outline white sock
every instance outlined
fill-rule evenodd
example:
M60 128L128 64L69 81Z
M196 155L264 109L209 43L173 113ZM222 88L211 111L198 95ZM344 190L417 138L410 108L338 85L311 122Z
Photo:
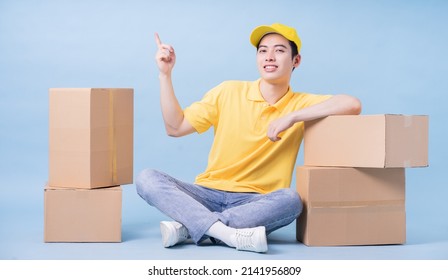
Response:
M235 237L236 229L231 227L227 226L220 221L217 221L212 225L206 233L209 236L220 240L226 244L231 247L236 247L236 242Z

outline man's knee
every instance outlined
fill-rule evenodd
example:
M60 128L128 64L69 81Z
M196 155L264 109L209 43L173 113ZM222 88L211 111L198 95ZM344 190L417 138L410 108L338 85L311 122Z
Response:
M141 196L148 192L150 187L156 186L155 182L160 175L160 174L161 173L156 170L152 169L147 168L149 169L145 169L139 173L139 174L136 178L135 182L137 193Z
M286 207L290 209L291 213L295 213L298 217L302 211L303 205L302 201L298 192L290 188L284 188L286 189L282 189L283 195L283 202Z

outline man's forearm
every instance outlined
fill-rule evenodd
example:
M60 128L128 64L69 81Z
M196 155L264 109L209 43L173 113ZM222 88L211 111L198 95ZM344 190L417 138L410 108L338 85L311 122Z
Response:
M360 114L362 108L361 103L357 98L347 95L336 95L323 102L310 107L305 108L301 110L293 112L292 117L294 123L302 121L307 121L324 117L332 115L356 115Z
M182 109L175 95L171 77L171 75L159 74L160 88L160 98L162 114L164 121L167 133L171 135L173 131L180 127L184 118Z
M332 115L358 115L361 111L361 103L357 98L347 95L336 95L323 102L288 114L270 123L267 132L267 137L272 141L278 141L282 138L278 135L298 122L308 121Z

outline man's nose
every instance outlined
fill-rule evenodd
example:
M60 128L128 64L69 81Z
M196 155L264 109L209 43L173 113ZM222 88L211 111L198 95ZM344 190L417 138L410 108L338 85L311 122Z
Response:
M266 59L265 57L265 61L274 61L275 59L273 55L271 54L267 54Z

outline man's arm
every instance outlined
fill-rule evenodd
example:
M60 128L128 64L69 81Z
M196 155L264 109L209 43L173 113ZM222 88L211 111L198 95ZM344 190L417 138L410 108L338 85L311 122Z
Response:
M160 98L162 113L166 131L169 136L179 137L193 133L195 130L193 126L188 122L184 116L183 111L175 95L172 80L172 70L175 64L176 56L173 47L162 43L157 33L155 35L155 40L158 48L155 59L159 70L160 92Z
M361 111L361 102L356 98L349 95L342 95L336 95L325 101L315 105L296 111L290 113L270 123L267 133L267 137L272 141L278 141L281 139L278 135L298 122L304 121L308 121L332 115L358 115Z

